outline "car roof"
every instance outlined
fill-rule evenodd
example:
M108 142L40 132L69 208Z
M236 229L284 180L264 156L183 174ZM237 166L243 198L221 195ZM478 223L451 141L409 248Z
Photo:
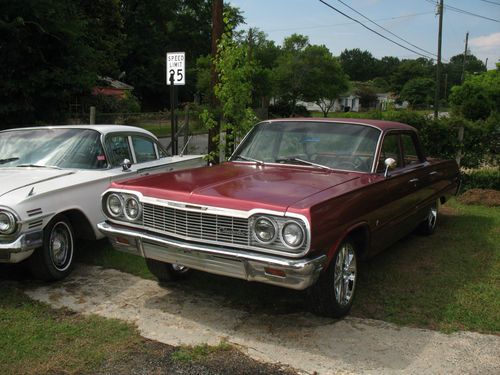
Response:
M94 130L99 132L105 135L109 133L116 132L133 132L142 133L157 138L152 133L146 130L139 127L133 126L122 125L108 124L102 124L98 125L59 125L49 126L51 125L43 126L30 127L7 129L0 132L10 131L15 130L29 130L52 129L66 128L73 129L85 129Z
M312 122L337 123L344 123L364 125L371 126L376 128L382 131L393 130L406 130L417 131L414 127L403 123L391 121L369 119L353 118L284 118L282 119L276 119L268 120L266 121L271 123L284 122Z

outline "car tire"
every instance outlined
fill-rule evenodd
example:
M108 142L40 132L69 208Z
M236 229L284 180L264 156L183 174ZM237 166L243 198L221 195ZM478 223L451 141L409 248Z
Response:
M348 314L351 308L355 295L358 273L358 265L356 244L352 240L348 239L342 242L329 266L320 276L318 280L313 286L308 289L308 294L313 311L320 315L336 318L340 318Z
M151 259L146 258L146 264L150 272L161 282L168 282L180 280L185 278L191 273L191 269L181 265L167 263Z
M54 281L63 279L71 273L73 265L75 243L74 242L74 232L70 222L64 215L56 215L44 229L43 238L43 246L35 250L28 260L28 266L33 276L37 279L48 281Z
M417 232L422 235L432 235L435 231L437 224L439 209L439 200L435 200L437 201L429 207L426 219L422 222L421 222L417 228Z

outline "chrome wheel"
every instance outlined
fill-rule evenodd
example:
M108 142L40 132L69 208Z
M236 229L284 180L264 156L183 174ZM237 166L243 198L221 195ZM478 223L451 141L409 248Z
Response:
M357 268L356 254L353 246L347 242L342 245L336 258L334 277L334 284L335 296L337 303L341 306L348 306L354 294L356 284Z
M59 221L53 226L51 231L48 245L50 258L55 269L61 272L66 271L70 267L73 255L73 238L71 230L67 224L63 221Z

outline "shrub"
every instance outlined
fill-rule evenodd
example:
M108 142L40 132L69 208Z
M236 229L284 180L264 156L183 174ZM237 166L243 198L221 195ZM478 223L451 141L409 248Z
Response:
M294 117L310 117L310 114L306 107L302 105L295 105L295 109L290 103L284 102L278 102L275 104L269 106L269 118L286 118L291 117L293 112Z
M487 189L500 190L500 167L494 167L492 168L484 168L480 169L464 170L462 174L462 178L461 193L471 189Z

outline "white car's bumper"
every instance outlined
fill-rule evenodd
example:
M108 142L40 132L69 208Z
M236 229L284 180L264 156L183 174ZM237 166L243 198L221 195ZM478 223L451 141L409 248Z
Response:
M36 231L22 234L12 240L8 242L2 242L0 239L0 263L17 263L29 257L33 252L37 248L43 246L43 231Z

